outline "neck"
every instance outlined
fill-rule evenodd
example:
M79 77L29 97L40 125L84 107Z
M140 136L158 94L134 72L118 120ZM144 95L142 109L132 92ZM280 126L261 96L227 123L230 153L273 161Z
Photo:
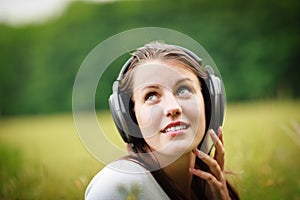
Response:
M191 196L191 187L192 179L193 175L189 172L189 168L194 168L195 164L195 155L191 152L187 152L189 153L184 154L179 158L175 161L163 169L163 170L175 183L178 186L182 193L188 196Z

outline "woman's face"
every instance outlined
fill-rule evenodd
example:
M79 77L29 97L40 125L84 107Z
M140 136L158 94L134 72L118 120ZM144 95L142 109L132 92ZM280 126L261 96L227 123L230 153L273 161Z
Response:
M199 81L196 75L181 62L174 60L169 60L165 61L150 61L134 67L133 86L133 93L134 109L138 123L145 141L153 151L157 151L166 155L171 155L175 156L188 152L197 147L203 137L205 129L205 117L204 102Z

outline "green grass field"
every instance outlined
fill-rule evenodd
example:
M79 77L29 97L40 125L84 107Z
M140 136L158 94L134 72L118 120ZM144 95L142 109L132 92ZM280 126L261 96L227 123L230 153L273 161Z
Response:
M58 115L13 117L0 119L0 199L6 200L21 199L83 199L85 188L92 177L103 167L83 146L77 134L74 122L71 114L56 114ZM283 199L300 200L300 194L300 111L300 101L284 101L282 102L260 102L228 105L226 115L224 130L227 169L236 174L227 176L236 186L242 199ZM101 124L105 124L104 132L115 132L109 112L98 113ZM111 136L116 144L120 145L120 138Z

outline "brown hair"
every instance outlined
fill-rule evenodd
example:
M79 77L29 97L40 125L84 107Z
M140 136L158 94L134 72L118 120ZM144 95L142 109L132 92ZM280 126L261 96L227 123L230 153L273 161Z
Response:
M204 81L207 77L207 74L205 69L200 62L190 55L182 48L174 45L171 45L156 41L148 44L138 49L133 53L131 62L121 82L120 87L121 91L128 94L129 98L131 98L132 92L133 68L150 60L158 60L162 61L167 60L177 60L183 63L196 74L199 79L201 86L205 104L206 127L205 132L207 132L211 113L211 108L209 92ZM130 140L131 146L128 145L129 151L137 153L131 153L130 159L142 165L146 168L151 169L154 164L159 165L154 157L145 157L141 156L151 151L149 147L143 138L130 136ZM165 173L161 168L157 170L150 170L152 175L171 199L188 199ZM206 181L194 175L192 183L192 189L194 193L193 199L209 199L211 195ZM197 156L195 168L205 171L209 171L209 167L199 158ZM239 196L236 190L226 180L226 182L231 199L239 199ZM137 123L133 109L135 104L130 100L128 111L135 122ZM141 130L131 130L138 132ZM198 147L203 143L201 141Z

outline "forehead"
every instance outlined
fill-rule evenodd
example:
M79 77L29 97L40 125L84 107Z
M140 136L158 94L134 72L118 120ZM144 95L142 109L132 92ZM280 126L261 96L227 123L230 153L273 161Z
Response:
M171 86L177 82L178 80L185 79L189 79L194 82L198 84L198 79L194 72L190 69L183 63L179 61L175 60L171 60L163 61L156 60L154 61L149 61L137 66L134 68L133 81L133 85L135 89L148 85L153 85L157 84L162 85Z

